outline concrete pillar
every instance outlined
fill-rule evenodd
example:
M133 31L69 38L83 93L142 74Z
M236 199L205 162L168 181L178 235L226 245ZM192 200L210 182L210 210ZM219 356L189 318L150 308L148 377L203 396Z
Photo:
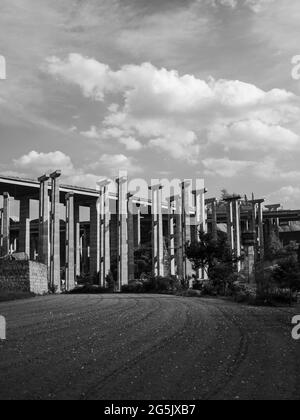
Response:
M69 291L75 289L75 228L74 209L75 211L74 204L74 194L72 192L66 195L66 290Z
M98 280L100 279L98 277L100 272L100 207L99 209L100 204L100 200L98 200L93 202L90 206L90 275L92 276L96 275Z
M75 206L74 210L74 214L75 222L74 220L75 226L75 273L76 277L80 277L81 273L81 239L80 218L80 208L79 204L75 202L74 206Z
M10 227L11 205L11 199L9 194L4 192L3 197L3 216L2 227L3 225L2 232L2 256L7 256L10 252Z
M27 256L29 260L30 258L30 199L26 197L25 197L20 200L20 222L19 245L19 252L24 252Z
M205 189L202 189L193 191L195 198L195 219L196 227L195 231L197 236L195 238L198 243L199 241L199 232L207 233L207 208L205 200L205 195L208 191Z
M141 209L141 204L137 204L136 207L136 214L134 214L134 242L135 248L139 248L141 245L141 222L142 218Z
M61 275L60 271L61 267L60 262L60 199L59 182L59 178L61 174L60 170L50 174L52 191L51 196L51 229L50 252L50 284L57 294L61 292Z
M233 196L225 200L227 203L227 227L228 241L230 245L232 252L236 258L241 258L241 229L240 206L240 202L241 196ZM241 261L237 264L239 272L241 269Z
M188 260L186 256L185 249L186 245L191 243L191 214L190 216L191 210L191 201L192 193L191 189L192 181L186 180L181 184L182 192L182 225L183 229L182 231L183 237L182 241L183 245L183 273L185 280L188 276Z
M184 277L184 266L183 243L183 239L182 212L182 200L180 196L175 196L177 197L174 197L176 212L175 221L176 219L176 231L175 236L176 252L176 256L177 276L181 279L185 278Z
M175 254L175 217L173 205L172 201L170 199L168 207L168 232L169 238L168 236L169 241L169 245L170 265L170 275L175 277L176 273Z
M84 228L83 236L82 236L81 240L82 258L82 264L83 272L84 274L88 274L89 270L91 274L91 270L88 264L88 257L89 259L88 250L88 233L86 228Z
M134 239L134 209L133 196L129 192L128 197L128 272L129 282L135 280L135 259L134 252L135 248Z
M100 188L100 284L102 287L106 287L106 279L109 274L111 269L110 252L110 212L109 189L109 184L111 183L105 180L98 184Z
M163 228L162 205L162 185L154 185L150 187L152 194L152 244L153 266L153 275L164 277L164 247Z
M45 175L38 179L40 186L39 209L39 229L38 252L38 261L50 267L50 221L49 198L48 186L49 176Z
M128 182L127 175L123 177L121 173L120 176L117 180L118 193L117 216L117 228L118 260L118 290L121 291L123 285L127 285L129 280L128 269L128 229L127 225L128 217Z
M216 199L213 199L211 203L212 211L212 235L215 240L217 240L218 236L217 221L217 203Z
M260 257L261 262L264 258L265 252L264 245L265 247L264 234L263 215L263 210L262 203L265 202L261 200L258 204L258 233L259 239Z
M191 181L184 181L182 184L182 206L183 228L183 241L184 245L191 242L191 218L190 214L191 208L191 193L192 195L191 188Z
M233 202L230 200L228 200L227 203L227 232L228 242L233 253L234 249L234 235L233 209Z
M234 224L234 247L235 257L240 260L241 254L241 231L240 210L240 204L239 200L235 200L233 203ZM238 261L237 266L239 272L241 269L241 261Z

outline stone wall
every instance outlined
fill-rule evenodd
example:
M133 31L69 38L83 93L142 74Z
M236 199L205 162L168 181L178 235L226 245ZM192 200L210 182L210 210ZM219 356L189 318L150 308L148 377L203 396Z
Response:
M48 271L46 265L31 261L0 261L0 291L19 292L30 292L39 295L44 294L48 292Z

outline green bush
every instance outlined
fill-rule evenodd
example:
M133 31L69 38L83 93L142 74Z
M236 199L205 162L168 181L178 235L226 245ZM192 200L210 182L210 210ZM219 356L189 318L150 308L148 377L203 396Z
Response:
M143 283L138 281L134 282L133 282L127 285L123 285L122 288L122 293L143 293L145 292Z

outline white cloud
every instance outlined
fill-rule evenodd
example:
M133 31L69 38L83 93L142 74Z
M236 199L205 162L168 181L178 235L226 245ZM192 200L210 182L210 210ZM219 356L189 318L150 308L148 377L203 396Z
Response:
M273 192L266 197L266 202L269 204L278 203L282 204L284 208L288 209L296 209L300 208L300 189L299 187L289 186L284 186L278 190Z
M133 158L126 156L122 154L103 154L98 161L93 163L89 165L89 169L100 174L101 173L104 177L108 174L112 176L117 176L119 171L127 171L129 175L132 175L140 172L143 170L141 168Z
M39 153L35 151L31 151L31 152L13 161L15 168L22 171L27 171L38 176L57 170L63 170L65 175L69 175L74 172L74 167L70 157L59 151L52 152L48 153Z
M143 145L133 137L120 137L119 142L125 146L128 151L138 151L142 149L143 147Z
M159 69L149 63L123 66L119 71L113 71L109 66L76 54L71 54L66 60L52 58L48 60L48 70L52 75L62 78L65 82L81 87L83 94L91 99L103 101L111 94L121 94L124 99L123 106L109 106L107 115L103 122L104 136L117 138L124 144L124 139L129 139L132 147L140 147L132 139L168 153L174 158L183 159L195 164L199 162L202 144L208 143L218 143L226 149L231 148L245 150L297 150L299 146L299 135L292 130L291 124L298 120L300 101L298 97L284 90L276 89L266 92L251 84L237 81L211 79L206 81L189 74L181 76L174 70ZM90 134L97 136L95 127Z
M99 132L98 131L96 126L91 126L91 127L88 131L84 131L80 133L83 137L85 137L89 139L99 139L101 136Z
M218 159L212 158L208 158L203 160L203 164L205 169L205 175L210 175L223 177L227 178L231 178L235 176L239 173L252 166L253 166L253 162L241 161L235 160L231 160L228 158L222 158Z
M213 127L209 135L210 141L223 144L227 148L231 148L243 150L256 150L271 151L275 149L281 151L292 150L296 150L300 148L300 137L292 131L279 125L271 125L259 120L245 120L231 123L227 125L220 125Z

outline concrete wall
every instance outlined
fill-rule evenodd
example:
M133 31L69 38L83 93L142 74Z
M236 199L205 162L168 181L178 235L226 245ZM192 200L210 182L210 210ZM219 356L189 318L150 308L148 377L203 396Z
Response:
M48 272L47 267L43 264L31 261L0 261L0 290L6 291L15 292L13 291L31 292L38 295L44 294L48 292Z

